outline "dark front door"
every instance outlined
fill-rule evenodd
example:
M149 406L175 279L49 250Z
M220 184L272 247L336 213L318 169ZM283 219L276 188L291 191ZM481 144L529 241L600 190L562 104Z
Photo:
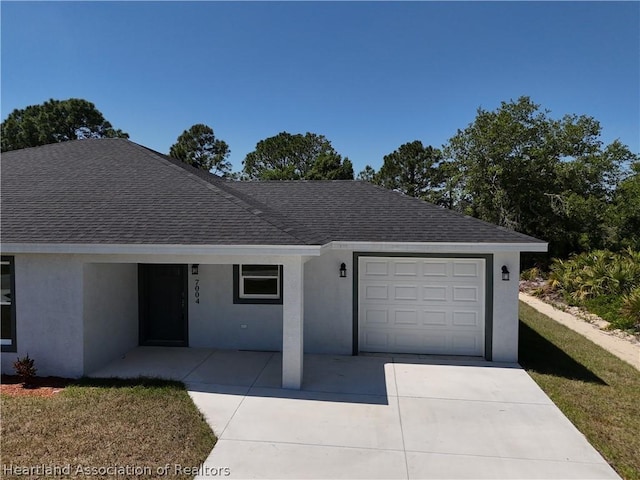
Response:
M140 345L187 346L187 325L186 284L187 278L186 265L150 264L140 264L139 269L140 309Z

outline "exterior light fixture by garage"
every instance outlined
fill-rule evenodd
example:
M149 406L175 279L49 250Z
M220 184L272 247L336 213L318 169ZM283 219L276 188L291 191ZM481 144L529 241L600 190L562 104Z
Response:
M341 263L339 271L340 277L341 278L346 278L347 274L346 264L345 263Z
M191 271L192 275L198 275L199 271L199 264L192 264Z
M502 269L502 280L505 281L509 281L510 277L510 273L506 265L503 265L501 271Z

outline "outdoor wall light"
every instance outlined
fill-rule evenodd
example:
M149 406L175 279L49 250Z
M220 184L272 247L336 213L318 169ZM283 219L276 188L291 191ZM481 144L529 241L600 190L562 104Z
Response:
M341 278L346 278L347 274L346 264L345 263L341 263L339 271L340 277Z
M510 277L510 273L506 265L503 265L501 271L502 269L502 280L505 281L509 281Z
M194 275L198 275L199 271L199 264L192 264L191 271L193 276Z

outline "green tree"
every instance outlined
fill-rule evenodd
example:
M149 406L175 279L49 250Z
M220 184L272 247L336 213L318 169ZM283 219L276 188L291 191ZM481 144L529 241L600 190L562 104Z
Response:
M454 207L463 212L493 223L551 241L551 253L563 255L573 251L607 246L610 236L607 232L605 214L623 170L621 166L636 157L618 141L603 148L600 138L601 128L597 120L587 116L566 115L558 120L551 118L548 111L541 109L526 96L515 101L505 102L495 111L478 110L475 121L451 138L446 149L448 160L458 167L460 197Z
M352 179L354 178L354 174L352 162L347 158L342 159L339 155L330 154L328 155L322 155L317 158L313 164L306 177L309 180L335 180Z
M396 151L384 156L382 166L376 177L376 183L393 190L397 190L407 195L432 201L438 198L438 193L443 187L443 179L438 168L442 160L442 155L440 150L431 146L424 146L420 140L401 145Z
M300 179L313 180L328 180L353 179L353 167L348 158L344 158L335 151L331 144L324 136L308 132L304 135L282 132L277 135L260 141L253 152L249 153L245 158L243 171L247 179L256 180L296 180Z
M364 169L358 174L358 180L365 181L372 183L377 184L377 173L374 168L369 165L366 165Z
M231 173L231 164L227 159L230 153L229 146L223 141L216 138L212 128L203 124L195 124L181 134L170 148L169 155L197 168L212 172L219 175L226 176Z
M458 207L464 203L462 193L460 189L460 177L458 168L456 164L444 158L440 150L429 146L424 147L419 140L401 145L394 153L384 156L383 165L378 173L368 164L358 175L358 179L399 191L431 202L438 205L451 209Z
M613 201L609 211L608 218L612 219L612 222L615 229L615 238L617 246L624 247L629 247L640 252L640 160L636 159L630 166L630 175L621 181L613 196Z
M92 102L81 99L72 98L67 100L57 100L51 99L39 105L32 105L22 109L16 109L0 124L1 136L1 152L79 139L113 137L128 138L128 134L118 129L114 129Z

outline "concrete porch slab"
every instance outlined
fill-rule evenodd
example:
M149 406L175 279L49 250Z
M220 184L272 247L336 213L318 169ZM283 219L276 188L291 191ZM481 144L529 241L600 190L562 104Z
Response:
M208 357L191 372L184 380L188 382L210 383L220 385L244 386L249 387L255 383L267 364L275 354L271 352L241 351L231 351L221 350L215 352ZM281 370L277 375L281 378Z
M182 380L208 357L214 353L213 349L172 347L138 347L87 376L101 378L117 377L122 378L134 378L143 376L173 380Z
M392 359L388 356L375 357L363 356L357 356L319 355L309 354L304 356L304 375L302 389L306 391L369 395L396 395L395 377ZM274 357L255 384L254 387L273 388L281 388L281 355L274 355Z

